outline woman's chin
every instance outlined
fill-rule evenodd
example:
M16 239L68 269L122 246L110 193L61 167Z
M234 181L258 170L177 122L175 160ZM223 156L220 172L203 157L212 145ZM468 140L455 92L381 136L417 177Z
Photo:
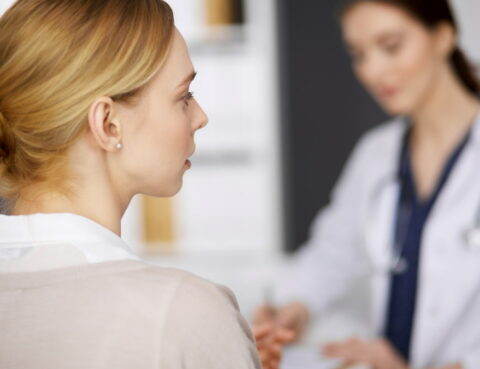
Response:
M411 114L413 109L411 101L406 101L406 99L397 98L397 99L394 98L390 99L386 99L382 101L378 101L383 110L388 114L392 116L408 116Z
M411 109L402 104L386 104L382 105L383 110L389 115L392 116L409 116L411 112Z
M165 183L154 186L139 192L145 195L155 197L159 197L164 198L176 196L183 186L183 178L179 178L181 179L175 182L177 183L165 184Z

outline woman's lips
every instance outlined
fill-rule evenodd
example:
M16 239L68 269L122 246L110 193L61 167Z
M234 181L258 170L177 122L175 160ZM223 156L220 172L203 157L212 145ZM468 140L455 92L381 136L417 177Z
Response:
M191 168L192 164L190 160L188 158L185 163L186 168L189 169ZM189 158L193 156L195 152L195 149L193 149L193 150L189 156L187 157Z
M396 95L399 89L388 87L377 90L379 91L379 93L380 97L385 98L390 98Z

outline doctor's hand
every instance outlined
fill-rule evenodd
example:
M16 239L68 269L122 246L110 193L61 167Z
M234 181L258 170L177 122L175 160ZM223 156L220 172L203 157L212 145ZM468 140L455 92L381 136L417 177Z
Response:
M293 334L291 331L275 327L272 323L264 323L255 326L252 328L263 369L278 369L280 362L284 345L291 340Z
M301 303L291 303L278 308L267 305L264 305L257 309L253 318L253 325L256 327L266 323L273 325L278 330L282 330L291 332L291 337L285 344L291 343L297 340L301 337L307 326L309 321L309 312L307 307Z
M329 358L343 360L345 367L362 364L371 366L374 369L409 369L407 364L387 341L383 339L369 340L363 340L354 338L343 342L326 345L323 349L323 355Z

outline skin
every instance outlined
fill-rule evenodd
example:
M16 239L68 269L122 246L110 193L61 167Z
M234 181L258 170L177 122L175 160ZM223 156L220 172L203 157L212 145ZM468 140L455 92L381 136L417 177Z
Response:
M259 354L263 369L279 369L283 347L293 339L293 332L287 329L283 329L269 322L264 322L259 324L255 324L252 329L255 337Z
M410 368L389 343L385 339L365 340L356 338L352 338L343 342L333 343L323 347L323 354L327 357L339 359L343 359L343 366L339 369L346 369L353 366L365 364L374 369L410 369ZM463 369L459 363L431 369Z
M278 311L269 306L265 305L258 309L253 320L253 331L256 336L262 364L264 369L274 369L279 368L283 348L287 345L297 340L307 323L309 318L308 311L304 309L302 304L291 304ZM301 308L301 314L296 310ZM278 319L275 318L278 313Z
M408 13L395 6L366 1L353 6L342 18L342 29L345 43L352 57L352 65L357 78L384 110L390 114L408 117L412 123L412 133L410 142L412 163L418 196L423 199L429 198L435 188L441 172L450 154L463 138L469 129L480 108L479 100L465 88L452 68L449 60L457 42L453 27L445 22L432 29L426 27ZM406 363L385 340L362 340L353 338L343 342L333 343L324 347L323 354L329 357L343 359L346 367L356 364L366 364L375 369L408 369ZM268 323L287 329L293 333L294 340L301 336L308 322L308 308L299 302L277 308L262 306L255 313L254 320L257 325ZM462 369L461 364L453 363L440 369Z
M88 116L89 129L86 135L77 141L69 151L69 169L73 179L68 183L74 190L74 195L70 196L33 187L27 191L26 198L16 204L13 214L54 213L68 212L84 216L97 222L120 236L121 232L121 219L134 194L144 194L160 197L169 197L178 192L182 186L183 176L189 166L186 161L195 151L194 136L195 132L207 124L207 117L197 102L189 94L189 87L194 77L194 71L184 39L176 29L166 61L139 98L137 103L132 106L113 101L109 96L98 97L91 105ZM118 143L123 144L121 149L115 148Z

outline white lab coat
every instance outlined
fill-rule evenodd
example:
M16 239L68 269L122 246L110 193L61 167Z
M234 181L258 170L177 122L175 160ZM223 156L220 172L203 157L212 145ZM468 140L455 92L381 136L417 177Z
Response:
M367 323L372 333L379 336L383 332L389 285L388 266L392 258L392 244L395 212L399 193L399 184L396 176L402 140L407 124L403 119L396 119L367 133L358 143L334 189L330 205L319 212L312 226L310 239L296 258L296 265L286 284L279 288L278 297L283 303L289 300L303 300L314 312L320 312L340 299L348 292L351 284L362 277L367 281L368 310ZM461 362L465 369L480 369L480 248L468 245L465 239L465 232L474 227L477 214L480 210L480 116L473 126L471 137L442 190L427 221L422 238L415 323L412 338L411 363L414 368L424 368Z

